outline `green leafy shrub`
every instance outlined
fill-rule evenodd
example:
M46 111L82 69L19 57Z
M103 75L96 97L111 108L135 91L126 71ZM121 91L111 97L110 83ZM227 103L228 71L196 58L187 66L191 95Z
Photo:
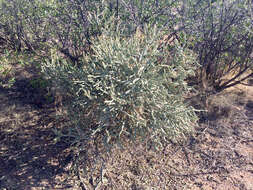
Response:
M84 63L82 68L71 65L65 60L60 58L55 54L51 61L43 64L43 70L46 75L53 80L58 87L64 92L72 96L72 100L69 105L69 112L71 120L75 122L76 126L75 132L76 138L90 139L98 136L102 136L105 144L109 144L122 136L133 137L133 139L138 136L144 137L148 134L152 134L152 140L157 142L166 141L170 139L176 140L190 132L197 119L195 114L193 108L186 106L183 102L183 96L189 89L185 81L186 77L193 73L195 66L194 56L190 50L184 49L177 44L173 48L169 50L161 45L161 39L164 33L160 31L155 27L145 27L144 32L137 31L135 35L128 37L122 36L117 26L107 27L101 35L93 40L92 50L94 53L82 60Z

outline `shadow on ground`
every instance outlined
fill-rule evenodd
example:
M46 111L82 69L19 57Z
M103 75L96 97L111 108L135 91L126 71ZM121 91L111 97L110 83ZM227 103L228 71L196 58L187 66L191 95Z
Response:
M246 113L245 113L249 119L249 120L253 120L253 100L248 100L248 101L245 106Z
M63 170L72 159L72 155L69 149L69 144L64 142L55 143L54 141L55 135L51 129L58 127L54 115L55 114L50 104L44 104L45 102L42 92L32 88L31 87L29 82L32 78L17 78L16 83L10 89L0 88L0 189L24 189L28 190L36 188L36 187L48 189L67 189L73 187L69 184L64 182L60 176L67 175L67 171Z

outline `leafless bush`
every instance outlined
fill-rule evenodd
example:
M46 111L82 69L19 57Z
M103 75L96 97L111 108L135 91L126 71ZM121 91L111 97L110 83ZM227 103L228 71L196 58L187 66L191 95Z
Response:
M252 9L253 5L252 2L243 0L217 1L199 1L195 0L185 2L183 11L181 13L182 28L186 33L189 47L195 51L198 55L199 62L201 66L199 74L199 83L201 83L203 88L213 87L215 90L220 91L237 84L253 75L252 70L253 35L252 31L253 25Z

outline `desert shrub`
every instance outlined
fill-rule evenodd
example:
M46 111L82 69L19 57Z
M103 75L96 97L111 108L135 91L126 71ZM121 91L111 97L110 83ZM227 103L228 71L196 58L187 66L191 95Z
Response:
M8 1L2 0L0 7L0 17L1 21L0 28L0 39L9 45L10 48L20 51L23 50L37 51L38 54L41 54L43 49L47 55L47 49L56 48L73 61L77 58L78 47L83 47L83 44L86 32L85 22L85 18L81 19L81 16L86 10L79 10L78 1L56 1L58 0L50 1L47 0L43 1L38 1L16 0Z
M175 14L176 7L180 4L180 0L158 0L160 1L154 0L139 1L137 0L126 0L122 1L116 0L108 0L109 9L114 13L115 16L121 20L121 22L127 23L128 29L131 31L135 31L137 27L142 27L146 24L152 25L156 24L159 27L170 27L174 25L176 23L177 19L177 14Z
M1 1L0 8L0 16L1 20L0 29L0 36L2 40L3 41L7 43L8 43L8 45L15 49L16 49L20 50L21 46L21 42L20 35L17 34L21 31L20 26L21 25L17 23L19 22L18 15L18 10L17 6L19 6L19 4L14 4L11 2L9 3L5 1Z
M91 38L101 35L103 30L106 26L120 21L121 25L120 27L122 34L131 35L135 32L138 27L142 27L146 24L152 24L159 23L159 27L163 27L175 24L176 17L172 13L172 7L176 6L178 1L165 0L161 1L147 0L149 1L124 1L112 0L96 1L92 0L86 1L70 1L66 0L62 1L54 0L55 7L53 13L54 14L49 14L48 22L50 25L50 33L53 36L51 41L55 47L56 47L73 62L78 62L79 58L90 53ZM112 16L117 17L114 21L110 20Z
M48 33L47 29L45 16L46 12L44 9L42 2L38 1L26 1L28 0L14 1L16 0L8 1L2 0L0 7L0 17L1 21L0 28L0 37L3 41L9 45L9 48L14 49L18 51L25 49L32 51L41 47L43 41L44 43L48 37Z
M83 59L84 64L82 68L71 65L65 60L60 58L55 54L51 61L43 64L43 70L46 75L53 80L62 91L69 94L72 98L69 106L69 116L74 123L76 128L74 129L77 139L91 139L100 136L104 139L104 143L109 145L117 140L122 136L134 138L140 136L145 137L146 134L153 134L153 140L158 142L172 140L176 140L190 132L197 119L195 114L193 108L186 106L183 102L183 94L189 90L184 80L192 73L195 66L194 56L191 51L183 48L177 44L172 48L161 47L161 38L164 33L155 27L145 27L143 32L138 31L133 35L129 37L122 35L121 30L117 30L119 23L104 28L104 32L97 38L94 38L92 45L93 54Z
M201 1L193 0L189 1L175 0L150 0L144 1L122 0L108 0L98 1L90 0L86 1L58 0L33 1L21 0L10 0L12 1L1 0L0 5L0 39L1 43L8 43L8 46L16 50L26 49L34 51L38 50L37 53L47 57L50 53L46 50L53 48L58 50L63 56L68 58L69 62L76 63L80 61L82 57L91 53L91 45L92 38L101 35L103 30L106 26L111 24L110 17L115 16L116 18L113 22L120 22L120 29L122 34L130 36L136 32L138 27L142 31L145 24L151 25L155 25L159 28L165 28L171 32L177 33L177 38L181 40L181 45L187 42L188 46L198 55L198 61L202 67L198 73L198 81L205 89L209 86L213 87L217 90L221 90L236 84L250 76L250 68L252 64L252 14L252 2L244 0L216 1ZM245 72L249 75L244 76Z
M89 47L91 38L101 34L102 28L109 23L109 18L114 15L118 18L114 21L120 20L121 24L125 26L124 31L130 35L136 31L137 27L142 27L146 24L151 24L158 23L160 27L171 26L176 22L176 15L172 13L173 7L177 6L179 1L167 0L157 1L153 0L143 1L128 1L108 0L98 1L90 0L86 1L54 0L37 1L17 0L5 1L7 0L1 0L0 9L0 40L8 43L11 48L20 51L21 49L40 50L36 52L41 54L42 49L48 53L46 50L52 48L56 48L66 57L72 62L77 62L82 56L90 51ZM96 21L98 17L103 22L97 23ZM94 19L87 18L92 16Z
M201 66L199 73L199 81L205 89L211 87L216 90L220 91L229 87L237 84L241 81L246 79L252 75L252 67L253 37L252 28L253 30L252 19L252 2L243 0L217 1L194 1L186 1L180 13L181 17L181 27L186 34L186 38L189 46L198 56L199 63Z

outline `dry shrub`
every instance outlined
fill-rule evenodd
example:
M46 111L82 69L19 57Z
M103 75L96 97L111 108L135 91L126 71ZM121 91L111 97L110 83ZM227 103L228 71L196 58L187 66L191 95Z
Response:
M72 65L62 58L55 56L43 66L44 73L53 80L56 85L64 92L70 94L72 98L68 105L70 118L74 122L74 127L71 126L72 136L76 136L77 141L92 139L98 136L102 136L103 143L108 146L123 136L127 136L133 139L139 136L145 137L148 134L152 134L153 140L159 144L162 141L175 140L186 135L191 132L197 120L193 107L188 106L183 103L183 96L189 89L185 81L186 77L193 73L195 61L191 51L182 47L176 43L173 48L168 48L164 47L159 49L161 36L165 34L155 27L150 27L146 26L141 38L138 33L129 37L122 36L121 30L118 28L119 24L104 28L103 34L93 40L92 51L95 53L83 59L83 67ZM165 59L160 60L161 56Z

